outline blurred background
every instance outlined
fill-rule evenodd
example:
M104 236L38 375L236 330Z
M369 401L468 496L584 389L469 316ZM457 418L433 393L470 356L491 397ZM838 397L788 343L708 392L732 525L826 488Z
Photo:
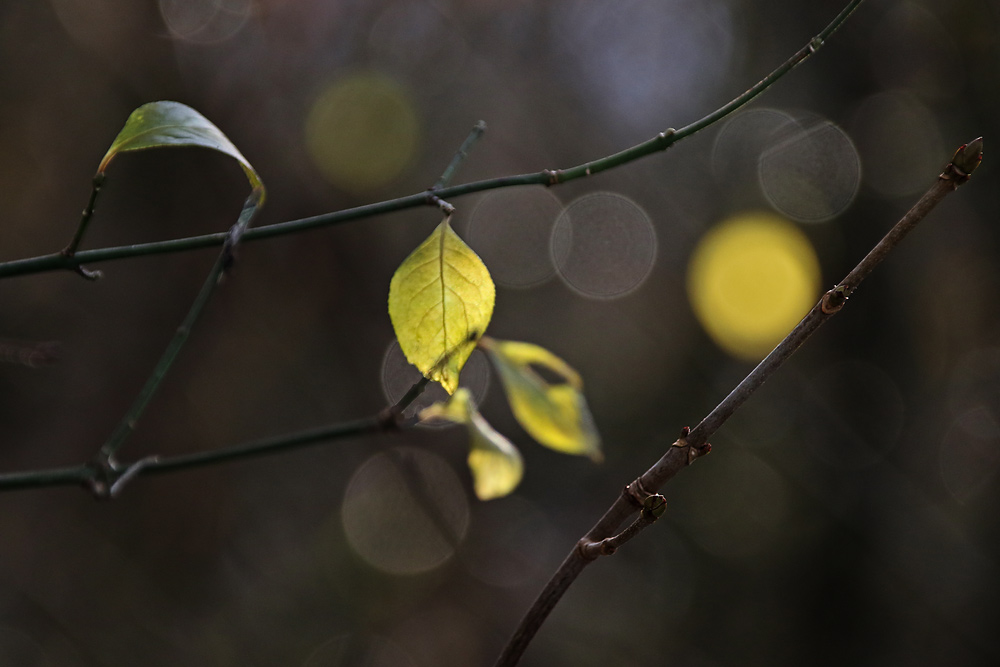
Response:
M499 287L491 335L543 344L581 371L606 454L602 464L543 450L516 425L485 362L474 355L464 376L492 424L522 448L526 477L512 497L484 503L472 496L463 430L438 428L342 441L278 456L134 481L110 504L72 487L0 495L0 664L25 666L238 665L447 667L490 664L548 576L626 484L652 464L685 426L697 423L828 288L837 282L933 181L958 145L985 134L987 158L971 183L947 199L812 340L713 438L714 452L666 486L666 517L619 552L587 569L529 648L523 665L998 664L1000 600L1000 333L997 171L991 156L1000 116L1000 6L994 1L869 0L816 56L731 119L638 163L555 188L506 189L456 199L455 228L486 261ZM270 191L262 225L419 192L433 184L476 120L489 125L456 182L577 165L688 124L745 90L817 34L842 9L843 0L477 1L421 0L52 0L28 3L5 0L0 12L0 261L56 252L73 234L97 164L134 107L165 98L192 105L221 127L255 166ZM441 219L428 207L244 246L235 275L222 286L124 451L125 458L194 452L374 414L408 387L414 376L394 344L385 302L391 273ZM216 255L207 250L104 263L99 283L63 271L0 281L0 470L9 472L88 461L124 413L184 314ZM124 155L114 161L84 248L114 246L225 230L236 219L249 187L235 161L206 150L172 149ZM438 524L412 495L414 479L428 489Z

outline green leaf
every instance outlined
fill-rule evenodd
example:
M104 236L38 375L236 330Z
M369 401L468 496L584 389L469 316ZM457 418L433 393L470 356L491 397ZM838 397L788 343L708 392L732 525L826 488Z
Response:
M479 344L489 355L499 373L514 416L526 431L542 445L565 453L586 455L596 461L601 460L600 439L582 391L582 382L578 373L563 361L544 348L529 343L497 340L485 338ZM532 369L532 365L546 369L563 378L565 383L551 384Z
M458 388L459 373L474 348L474 343L484 332L491 318L495 300L495 286L484 263L452 229L447 216L430 236L400 265L391 279L388 302L388 310L400 347L407 359L426 377L439 382L450 395Z
M420 414L421 419L443 419L465 425L470 433L470 449L467 461L473 477L475 493L480 500L488 500L509 495L517 486L523 477L523 461L519 452L513 444L490 426L477 410L468 390L460 387L446 403L436 403L423 410Z
M263 191L263 184L252 166L231 141L212 123L197 111L181 103L170 101L160 101L145 104L133 111L99 165L98 173L102 175L113 158L120 153L130 151L167 146L198 146L212 149L229 155L240 163L253 189Z

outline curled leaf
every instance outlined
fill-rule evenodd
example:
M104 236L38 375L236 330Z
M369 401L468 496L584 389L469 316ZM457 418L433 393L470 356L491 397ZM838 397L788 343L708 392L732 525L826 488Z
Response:
M460 387L446 403L434 403L420 413L421 419L443 419L466 426L470 435L470 449L467 460L473 478L475 493L480 500L488 500L508 495L519 483L523 475L523 460L518 450L502 435L493 429L477 410L468 390Z
M485 265L469 246L452 230L447 216L430 236L407 257L392 277L388 301L388 310L400 347L407 359L426 377L439 382L451 395L458 388L459 373L474 348L474 343L485 330L491 318L495 300L495 286Z
M222 131L196 110L181 103L170 101L157 101L143 105L133 111L99 165L98 173L102 175L113 158L123 152L166 146L198 146L212 149L228 155L237 160L243 169L253 189L263 191L263 185L254 168Z
M582 382L578 373L562 360L540 346L524 342L504 341L484 338L480 343L498 370L513 414L524 429L542 445L565 453L586 455L595 460L601 460L600 439L582 391ZM532 365L548 370L564 379L564 383L551 384L532 369Z

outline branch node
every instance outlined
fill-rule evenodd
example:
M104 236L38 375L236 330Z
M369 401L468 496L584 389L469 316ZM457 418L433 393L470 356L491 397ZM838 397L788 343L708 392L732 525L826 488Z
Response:
M562 170L555 170L547 169L542 172L547 176L547 181L546 186L552 186L557 185L561 182ZM590 174L588 166L588 176Z
M576 549L580 556L587 561L595 560L599 557L613 555L624 544L634 538L637 534L657 520L665 512L667 505L665 498L659 494L651 494L642 502L640 515L625 529L617 535L597 541L585 537L578 541Z
M696 460L706 455L712 451L712 445L707 442L699 446L695 447L690 447L688 454L687 465L691 465Z
M426 199L427 204L438 208L447 215L452 215L455 211L455 207L435 194L433 188L427 190Z
M815 36L810 42L808 46L808 50L810 54L814 54L824 45L824 40L819 36Z
M699 445L693 445L686 440L690 432L690 427L684 427L681 433L681 437L670 446L686 449L686 465L691 465L697 459L711 452L712 447L710 443L706 442Z
M667 149L673 142L673 136L677 131L673 128L669 128L664 131L662 131L656 136L659 141L661 150Z
M394 431L399 429L402 411L397 409L395 405L388 406L379 412L376 418L380 430L389 431Z
M110 499L116 498L120 493L125 484L139 475L144 468L159 461L159 456L153 455L139 460L129 465L119 474L114 482L108 489L107 494Z
M93 475L84 480L84 484L95 498L99 500L108 500L112 498L110 489L117 480L117 474L119 466L112 456L105 456L100 454L89 465Z
M850 286L842 284L826 292L823 296L820 303L820 309L824 314L831 315L839 311L846 303L852 290Z
M113 456L100 456L90 463L90 467L93 474L84 480L84 485L97 500L110 500L117 497L126 483L138 476L145 468L159 462L159 457L154 455L134 462L123 467Z
M594 561L602 555L607 555L603 551L605 540L594 542L585 537L579 540L576 545L576 550L580 557L586 561Z
M631 504L637 508L642 509L645 503L653 494L644 487L640 477L624 487L622 493L623 497Z

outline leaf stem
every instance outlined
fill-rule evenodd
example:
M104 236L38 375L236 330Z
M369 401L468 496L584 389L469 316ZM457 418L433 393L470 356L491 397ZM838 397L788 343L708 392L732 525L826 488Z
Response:
M473 193L494 189L531 185L553 186L620 166L668 148L675 143L708 127L745 105L815 53L864 0L852 0L826 28L777 68L748 90L713 112L679 130L669 129L642 143L612 155L563 170L547 170L484 180L433 190L430 194L442 200L450 200ZM222 244L226 237L225 232L150 243L82 251L70 256L58 253L0 263L0 278L64 269L74 269L84 262L96 263L132 257L190 251ZM427 191L398 198L315 216L258 227L247 231L244 240L249 242L343 223L436 203ZM451 178L450 165L441 178ZM461 160L462 148L453 163ZM469 149L471 136L463 146Z
M601 518L577 544L543 589L523 618L496 662L496 667L512 667L516 665L546 618L585 566L604 553L602 546L637 509L639 496L648 498L679 471L710 450L707 441L750 396L824 323L839 311L859 284L940 201L968 180L982 157L982 138L961 147L932 186L843 280L825 294L800 322L749 375L692 430L684 429L681 436L654 465L628 486ZM630 538L653 522L637 522L621 534ZM613 548L619 546L612 540Z

